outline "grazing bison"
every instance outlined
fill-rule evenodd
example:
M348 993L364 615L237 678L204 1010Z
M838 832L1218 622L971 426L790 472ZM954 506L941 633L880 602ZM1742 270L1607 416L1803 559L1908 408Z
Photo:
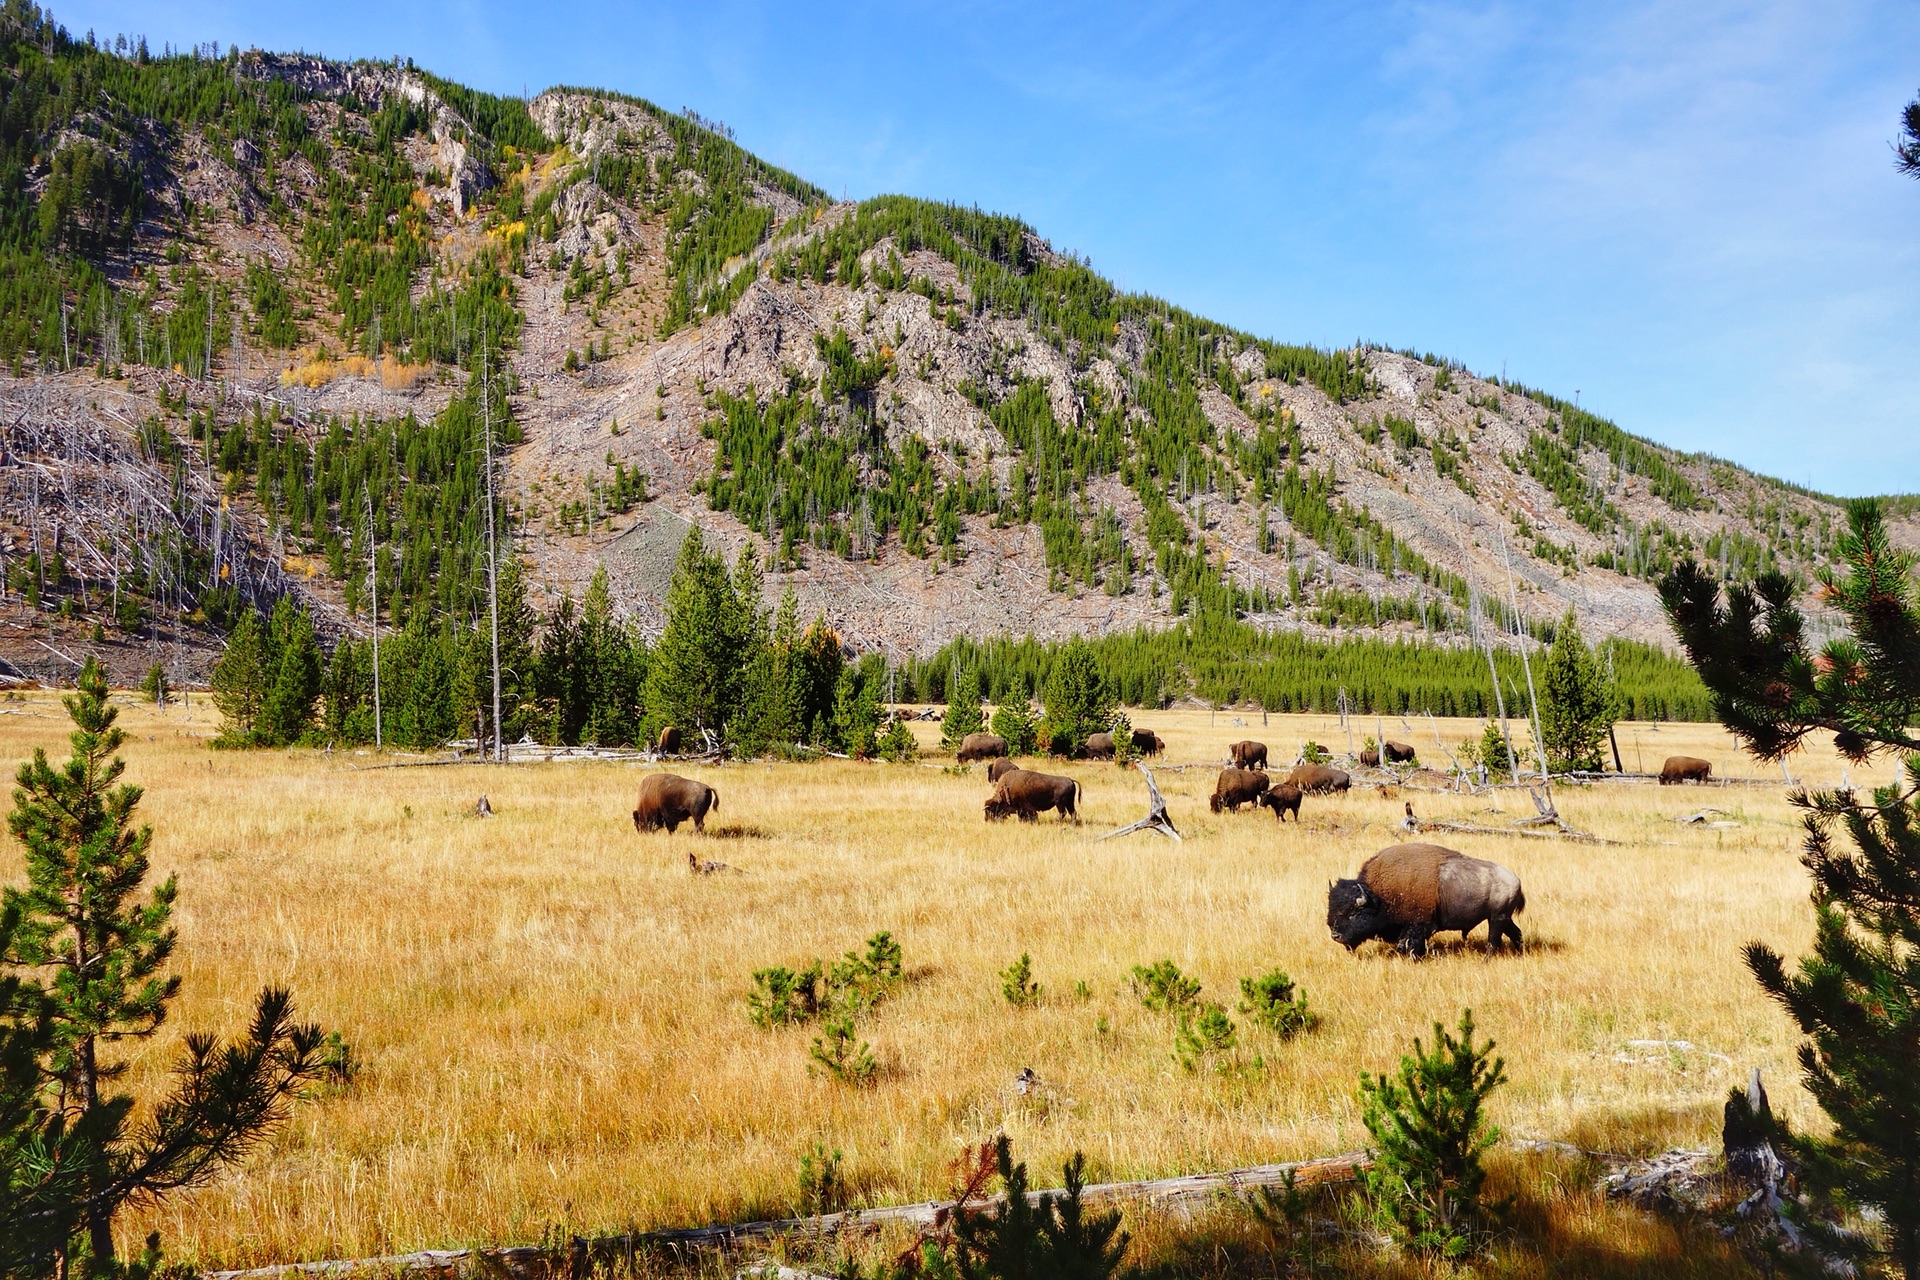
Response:
M1361 750L1358 755L1358 762L1361 766L1370 768L1377 767L1380 762L1380 752L1375 748L1368 747Z
M1112 732L1098 732L1088 736L1081 754L1085 759L1100 760L1111 760L1116 752Z
M1383 743L1386 760L1392 763L1402 763L1411 761L1415 758L1416 750L1412 745L1390 740Z
M1078 822L1077 805L1080 789L1078 782L1071 778L1015 769L1001 776L992 796L984 803L984 818L990 821L1015 816L1026 822L1035 821L1039 812L1048 809L1058 809L1062 822L1070 818Z
M1671 756L1665 760L1660 775L1660 781L1662 785L1683 783L1689 781L1704 783L1710 779L1711 766L1709 761L1691 756Z
M1274 813L1277 821L1284 822L1286 813L1291 812L1298 823L1302 797L1302 790L1289 782L1284 782L1278 785L1270 787L1255 803L1270 808Z
M1007 744L1001 736L990 733L971 733L963 738L957 753L958 763L965 764L981 759L1007 756Z
M1287 779L1289 784L1299 787L1302 793L1345 792L1350 788L1351 778L1346 772L1326 766L1303 763L1295 766Z
M1222 770L1218 776L1215 790L1210 801L1211 810L1217 814L1224 809L1237 812L1240 805L1248 803L1258 804L1261 796L1267 792L1271 781L1264 772L1230 767Z
M1016 770L1020 767L1010 759L1002 756L991 763L987 771L987 776L990 783L997 783L1007 773Z
M1489 925L1489 945L1496 948L1505 937L1518 949L1523 939L1512 917L1526 906L1519 878L1507 868L1432 844L1412 843L1388 847L1367 860L1356 879L1339 879L1330 887L1327 923L1334 940L1351 950L1376 937L1416 957L1424 955L1429 937L1435 932L1458 930L1463 938L1483 921Z
M641 781L637 803L632 815L636 831L647 832L664 826L671 835L682 821L692 820L696 830L704 832L704 817L719 807L717 792L706 784L669 773L648 774Z
M1164 751L1166 744L1154 731L1142 729L1134 729L1131 736L1133 752L1143 756L1156 756Z
M1242 769L1264 768L1267 762L1267 744L1249 740L1232 743L1228 749L1229 757L1234 765Z
M657 750L659 754L666 755L678 754L681 750L682 738L681 731L676 727L670 725L662 728L657 739Z

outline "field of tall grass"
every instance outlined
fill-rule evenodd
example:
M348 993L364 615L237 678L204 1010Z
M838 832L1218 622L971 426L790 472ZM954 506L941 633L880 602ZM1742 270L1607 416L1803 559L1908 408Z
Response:
M1420 964L1372 947L1349 956L1324 928L1326 884L1393 842L1406 800L1422 818L1500 824L1533 812L1523 792L1465 795L1359 787L1341 799L1307 798L1299 826L1261 810L1214 816L1205 805L1227 742L1256 736L1287 760L1306 737L1343 750L1347 734L1332 717L1138 712L1170 745L1155 774L1186 840L1093 838L1145 813L1142 779L1108 764L1062 765L1084 782L1083 824L982 824L983 773L845 761L683 767L722 797L706 833L636 835L628 815L642 765L602 762L425 767L365 752L213 752L214 710L198 695L186 709L126 704L128 779L145 786L156 873L178 873L182 995L163 1033L137 1050L133 1087L155 1083L189 1029L235 1030L262 983L290 985L303 1014L345 1034L361 1067L351 1086L312 1100L243 1169L122 1224L130 1239L159 1228L176 1258L239 1265L791 1214L800 1157L817 1142L839 1150L855 1202L917 1201L941 1193L955 1152L1004 1128L1039 1174L1084 1150L1094 1180L1156 1176L1348 1151L1364 1144L1354 1084L1468 1005L1509 1063L1493 1116L1507 1133L1622 1151L1711 1142L1726 1091L1757 1064L1789 1121L1818 1126L1793 1064L1794 1031L1741 967L1738 947L1757 938L1796 956L1811 934L1798 825L1778 772L1753 766L1717 726L1622 724L1627 768L1685 750L1757 784L1708 790L1623 784L1558 790L1561 813L1611 844L1463 835L1441 841L1515 868L1527 888L1523 956L1444 942ZM905 983L858 1023L880 1069L863 1089L810 1070L811 1027L757 1029L745 1012L754 969L837 957L884 929L904 948ZM1241 977L1286 969L1324 1020L1317 1031L1283 1044L1239 1017L1239 1047L1221 1070L1177 1064L1171 1024L1128 990L1132 966L1170 958L1231 1011ZM52 693L0 703L0 756L65 755L68 725ZM1024 951L1043 990L1037 1005L1009 1005L998 973ZM1825 749L1794 760L1795 776L1830 781L1839 767ZM1384 727L1438 759L1432 727ZM1673 818L1711 804L1729 825L1678 825ZM1441 721L1438 736L1455 747L1478 723ZM691 875L688 851L734 870ZM20 881L18 849L7 847L0 879ZM472 816L483 792L496 816Z

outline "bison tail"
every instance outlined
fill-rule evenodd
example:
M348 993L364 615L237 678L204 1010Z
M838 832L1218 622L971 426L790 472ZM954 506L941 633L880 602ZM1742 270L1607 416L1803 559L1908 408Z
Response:
M717 812L720 807L720 798L717 790L710 789L711 799L710 807L713 812Z
M1526 901L1523 889L1516 889L1512 910L1512 914L1517 914L1525 910L1526 906Z

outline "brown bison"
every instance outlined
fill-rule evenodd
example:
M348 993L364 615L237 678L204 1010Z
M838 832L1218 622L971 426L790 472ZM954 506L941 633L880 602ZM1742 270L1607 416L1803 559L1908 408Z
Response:
M1391 763L1402 763L1414 760L1416 753L1415 748L1411 745L1395 741L1389 740L1383 743L1386 760Z
M1112 732L1098 732L1088 736L1081 754L1083 758L1094 760L1112 760L1116 751Z
M995 733L970 733L964 737L958 750L957 759L960 764L966 764L976 760L1007 756L1007 746L1005 739Z
M719 807L717 792L706 784L669 773L656 773L645 776L641 781L638 798L632 817L637 831L646 832L664 826L671 835L682 821L692 820L696 830L704 832L704 817Z
M1071 778L1018 769L1013 769L1001 777L992 796L984 804L984 818L990 821L1016 816L1027 822L1035 821L1039 812L1048 809L1058 809L1062 822L1070 818L1078 822L1077 805L1080 789L1078 782Z
M1358 754L1358 762L1361 766L1369 768L1377 767L1380 762L1380 754L1377 748L1368 747L1361 750Z
M1284 782L1278 785L1270 787L1255 803L1270 808L1274 813L1277 821L1284 822L1286 814L1290 812L1294 815L1296 823L1299 821L1302 793L1300 788L1288 782Z
M1265 768L1268 754L1266 744L1249 740L1232 743L1228 748L1229 758L1236 767L1243 769Z
M1155 756L1161 754L1165 749L1166 744L1154 731L1142 729L1134 729L1131 736L1134 753L1144 756Z
M996 783L1007 773L1017 770L1019 766L1006 756L992 760L987 771L987 776L990 783Z
M1523 936L1511 918L1527 905L1519 878L1507 868L1432 844L1412 843L1388 847L1367 860L1356 879L1340 879L1330 887L1327 923L1333 939L1352 951L1368 939L1379 938L1416 957L1424 955L1429 937L1435 932L1458 930L1463 938L1482 922L1489 924L1489 947L1497 947L1504 937L1520 948Z
M1303 793L1346 792L1351 784L1350 774L1328 766L1303 763L1295 766L1287 779L1289 784L1299 787Z
M1709 781L1711 770L1710 761L1688 756L1671 756L1665 760L1660 775L1661 785L1684 783L1688 781L1703 783Z
M1257 804L1269 788L1270 780L1264 772L1230 767L1220 771L1210 803L1211 810L1216 813L1226 810L1237 812L1242 804L1252 803Z
M666 755L678 754L681 750L682 738L681 731L676 727L670 725L662 728L657 739L657 750L659 754Z

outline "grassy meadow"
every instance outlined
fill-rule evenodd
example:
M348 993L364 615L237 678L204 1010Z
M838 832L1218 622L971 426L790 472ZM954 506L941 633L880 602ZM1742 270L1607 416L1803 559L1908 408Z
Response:
M1422 817L1501 823L1532 812L1524 793L1472 796L1359 788L1339 799L1308 797L1298 826L1259 810L1213 816L1205 806L1226 742L1255 736L1286 760L1308 736L1341 751L1347 738L1333 718L1182 711L1134 715L1170 742L1156 776L1187 841L1092 839L1145 813L1141 778L1107 764L1059 766L1084 781L1083 824L982 824L983 772L845 762L681 767L721 793L708 834L636 835L628 815L642 765L602 762L388 768L373 753L213 752L213 707L198 694L187 709L124 704L129 779L146 787L156 872L178 874L181 996L163 1033L136 1051L135 1088L157 1083L187 1029L235 1030L262 983L290 985L302 1014L344 1033L362 1066L352 1085L313 1100L238 1172L123 1222L129 1240L158 1227L175 1257L233 1266L793 1213L799 1158L816 1140L840 1149L855 1200L880 1203L938 1196L958 1148L1005 1128L1044 1186L1076 1149L1095 1180L1146 1177L1334 1153L1362 1146L1355 1073L1391 1067L1413 1038L1469 1006L1509 1063L1493 1116L1508 1134L1621 1150L1711 1142L1727 1089L1760 1065L1779 1110L1799 1126L1818 1123L1792 1064L1795 1034L1740 965L1740 944L1758 938L1796 956L1812 933L1795 814L1777 775L1745 760L1718 726L1624 724L1618 734L1628 769L1682 750L1767 784L1707 790L1626 784L1558 791L1565 818L1617 845L1460 835L1441 842L1513 866L1526 884L1528 952L1518 957L1445 942L1422 964L1370 947L1350 957L1324 929L1326 883L1396 840L1404 800ZM809 1072L810 1027L759 1030L744 1012L753 969L838 956L884 928L903 945L907 983L859 1023L881 1070L864 1090ZM1189 1073L1173 1061L1173 1027L1128 992L1130 968L1169 957L1232 1010L1240 978L1283 967L1304 989L1323 1026L1282 1045L1241 1018L1237 1070ZM53 693L32 693L0 703L0 755L65 754L67 725ZM1037 1007L1011 1008L997 973L1024 950L1044 991ZM1840 770L1826 750L1796 758L1795 776L1828 781ZM1709 804L1727 811L1728 827L1680 826L1670 819ZM1436 759L1432 729L1385 724ZM688 850L739 873L690 875ZM1478 731L1476 722L1441 722L1447 746ZM0 878L20 881L18 849L7 846ZM1044 1084L1023 1096L1012 1085L1024 1066ZM471 816L483 792L496 816Z

